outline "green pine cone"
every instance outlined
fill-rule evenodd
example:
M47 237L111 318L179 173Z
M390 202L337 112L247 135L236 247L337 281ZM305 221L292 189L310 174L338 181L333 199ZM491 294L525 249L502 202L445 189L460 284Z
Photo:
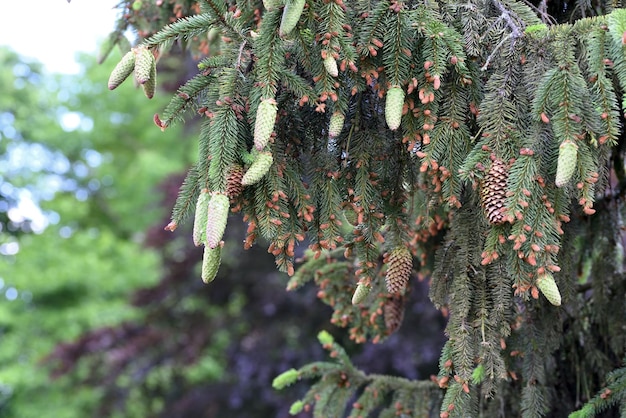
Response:
M328 134L330 138L334 138L338 136L341 132L343 128L345 117L342 113L337 111L338 112L334 112L330 119L329 123Z
M151 99L154 95L156 88L156 62L153 58L152 65L149 78L142 86L145 94L148 99Z
M570 140L566 140L560 145L559 150L555 183L557 187L561 187L565 185L569 182L575 171L577 162L577 154L578 146Z
M152 53L149 49L144 46L140 46L135 48L136 58L135 71L135 75L136 79L139 84L143 84L147 82L150 78L151 73L154 62L154 57Z
M539 276L536 281L536 285L542 293L550 303L556 306L561 306L561 296L559 290L552 274L550 273L544 273Z
M292 368L292 369L286 371L282 373L274 379L272 383L272 387L277 390L283 389L283 388L292 384L298 379L299 375L298 371Z
M206 229L208 213L208 207L210 199L210 194L207 189L203 189L200 194L197 200L196 208L193 227L193 242L195 246L199 246L205 242L206 238Z
M293 0L287 2L284 8L281 22L279 30L279 36L283 37L287 35L294 29L298 22L303 11L305 4L305 0Z
M110 75L108 82L108 87L111 91L116 88L132 73L135 66L135 55L133 51L128 51L123 57L120 61L115 67Z
M230 207L228 195L217 192L212 194L211 198L208 205L208 211L206 229L206 246L210 248L215 248L219 246L223 236L227 222Z
M241 181L242 185L246 186L254 184L261 180L267 173L273 163L273 155L269 152L262 152L257 155L255 160L245 173Z
M335 59L332 55L331 53L328 53L325 60L324 58L323 64L327 73L333 77L337 77L338 75L338 68L337 63Z
M356 288L352 298L352 303L353 305L357 305L363 302L369 293L371 289L371 287L366 285L362 283L359 283Z
M254 133L254 144L256 149L260 151L265 148L274 129L277 112L277 105L275 99L269 98L271 99L263 99L259 105L257 110Z
M302 400L298 400L292 404L289 411L290 415L295 415L300 413L303 409L305 404L304 403Z
M204 283L208 283L214 280L218 272L221 261L221 246L217 246L216 248L211 248L205 245L202 266L201 278Z
M402 112L404 103L405 94L401 87L395 86L390 88L387 94L385 106L385 118L387 124L391 130L396 130L400 125L402 116Z

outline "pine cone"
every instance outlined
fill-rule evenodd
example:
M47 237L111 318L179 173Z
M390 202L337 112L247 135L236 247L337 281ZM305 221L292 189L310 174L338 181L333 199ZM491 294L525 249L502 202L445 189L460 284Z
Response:
M334 138L338 136L341 132L343 128L345 117L342 113L337 111L338 112L334 112L330 119L329 123L328 134L330 138Z
M149 78L142 86L145 94L148 99L151 99L154 95L156 88L156 61L152 58L152 64Z
M403 246L395 247L387 256L386 261L387 266L386 281L386 286L389 293L393 295L404 295L412 269L412 256L409 250Z
M195 246L199 246L206 241L206 229L208 213L208 209L210 198L210 194L207 189L203 189L200 194L197 200L196 208L193 227L193 242Z
M536 281L536 285L542 293L550 303L556 306L561 306L561 296L559 290L552 274L550 273L545 273L538 276Z
M133 51L129 51L124 55L120 61L115 67L110 75L108 82L108 87L111 91L116 88L132 73L135 66L135 54Z
M508 175L509 175L507 166L499 159L495 159L492 164L483 182L481 195L483 208L486 216L490 223L497 225L502 224L508 220L504 213L506 206L506 198Z
M337 63L335 59L330 52L329 52L323 62L325 69L329 75L333 77L337 77L338 75L338 68Z
M273 162L273 155L269 152L261 152L256 156L255 160L243 176L241 183L244 186L250 185L254 184L262 179L266 175L270 168Z
M242 166L238 164L233 164L229 169L226 188L226 192L231 202L231 203L241 195L243 188L242 179L244 175L244 171Z
M283 37L287 35L294 29L297 24L299 20L305 5L305 0L294 0L290 1L288 0L284 8L281 22L279 30L279 36Z
M396 130L400 126L401 122L402 115L402 111L404 103L405 94L401 87L395 86L388 90L386 98L385 109L385 116L386 122L388 126L391 130Z
M395 332L399 328L402 323L405 309L404 297L397 295L395 295L389 298L388 298L383 307L384 319L385 325L389 333L390 334Z
M208 207L207 223L206 228L206 247L215 248L219 246L223 236L227 222L230 206L228 197L222 193L217 192L212 194Z
M257 150L261 151L265 148L274 129L275 121L277 113L277 102L273 99L263 99L258 107L256 115L254 135L254 144Z
M359 283L356 288L351 301L353 305L357 305L364 301L371 289L371 287L366 285L362 283Z
M139 84L143 84L147 82L150 78L152 68L155 62L154 56L151 51L147 48L143 46L138 46L140 47L135 48L136 59L135 70L135 75L136 79Z
M577 163L577 154L578 146L570 140L564 140L559 148L555 183L557 187L561 187L565 185L569 182L575 171Z
M216 246L218 247L212 248L205 246L204 251L201 274L201 277L204 283L208 283L214 280L218 272L221 261L221 246Z

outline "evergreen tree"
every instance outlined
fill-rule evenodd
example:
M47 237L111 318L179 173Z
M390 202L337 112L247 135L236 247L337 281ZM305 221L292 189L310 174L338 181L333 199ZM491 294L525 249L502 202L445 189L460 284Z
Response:
M261 237L268 241L278 268L292 276L287 288L293 290L312 280L319 286L318 296L335 310L331 322L347 329L354 342L381 341L401 325L404 299L416 278L429 277L431 301L448 316L447 342L441 353L439 375L427 382L361 372L327 332L318 337L334 361L313 363L278 376L273 384L278 390L301 378L315 380L305 397L293 404L292 413L310 409L318 417L465 416L599 416L602 412L626 414L625 337L626 317L622 212L625 186L623 125L626 106L626 10L616 3L557 3L493 0L415 2L409 1L206 0L158 2L123 2L124 16L110 40L115 44L128 24L146 36L112 74L112 89L133 73L149 98L154 92L156 62L176 40L203 56L197 74L182 86L155 122L163 131L192 111L200 115L199 157L183 184L168 229L174 230L197 210L195 239L206 247L202 278L211 282L217 271L228 212L242 212L248 225L246 248ZM294 247L306 241L310 249L296 271ZM179 19L161 29L153 22L166 22L173 16Z

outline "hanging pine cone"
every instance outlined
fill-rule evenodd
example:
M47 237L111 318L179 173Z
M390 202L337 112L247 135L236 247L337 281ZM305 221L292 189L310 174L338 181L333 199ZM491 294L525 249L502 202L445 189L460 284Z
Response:
M406 289L412 268L412 256L409 250L405 246L400 246L395 248L388 253L385 262L387 264L386 285L388 292L393 295L403 295L406 291Z
M206 240L206 229L208 214L208 208L211 195L207 189L203 189L200 194L197 200L196 208L193 227L193 232L192 236L194 245L199 246L203 244Z
M204 249L203 261L202 264L201 276L203 283L208 283L214 280L216 276L220 266L221 260L221 245L213 248L206 246Z
M136 60L134 70L136 79L139 84L143 84L147 82L150 78L153 66L154 66L155 62L154 56L151 51L147 48L142 45L135 48Z
M212 192L208 207L208 211L205 236L206 240L206 246L210 248L215 248L220 245L226 226L230 206L228 197L224 194L220 192Z
M560 146L558 156L555 183L557 187L562 187L568 183L572 177L576 169L577 163L577 156L578 146L570 140L564 140Z
M231 204L240 196L244 187L242 183L242 179L244 175L244 170L242 166L238 164L233 164L229 169L226 187L227 194L230 200Z
M506 206L506 198L508 175L508 168L502 160L496 158L492 163L490 168L483 182L481 195L482 205L486 216L490 223L497 225L502 224L508 220L504 213Z
M136 57L134 51L130 51L125 54L121 60L115 67L110 75L108 83L108 87L111 91L116 88L133 72L135 65Z
M260 151L264 149L268 142L274 129L277 112L277 102L272 98L267 99L262 99L258 107L256 116L254 132L254 142L256 149Z
M341 132L343 128L345 117L341 112L337 111L338 112L334 112L330 119L329 123L328 134L330 138L334 138L338 136Z
M329 52L323 62L326 71L329 75L333 77L337 77L338 75L338 67L337 63L335 59L330 52Z
M371 287L363 283L359 283L356 288L351 301L353 305L357 305L364 301L368 294L370 293Z
M397 295L388 298L383 307L384 321L389 334L394 333L400 326L403 320L404 313L405 307L404 297Z
M546 298L552 305L559 306L561 305L561 296L558 287L552 274L548 272L537 277L536 284L539 289Z
M401 122L403 106L404 104L405 94L401 87L395 86L389 89L386 96L385 109L385 116L388 127L392 130L396 130L400 126Z

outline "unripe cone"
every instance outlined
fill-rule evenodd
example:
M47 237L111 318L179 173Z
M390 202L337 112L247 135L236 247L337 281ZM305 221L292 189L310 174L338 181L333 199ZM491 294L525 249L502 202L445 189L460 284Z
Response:
M241 181L242 185L246 186L254 184L262 179L266 175L270 168L273 163L273 155L269 152L260 152L256 157L256 158L244 175Z
M144 46L140 46L135 49L136 58L135 71L135 76L138 83L143 84L147 82L150 78L152 68L155 62L154 56L150 50Z
M536 281L536 285L542 293L550 303L556 306L561 306L561 296L559 290L552 274L550 273L545 273L538 276Z
M560 145L557 163L557 169L555 183L557 187L561 187L567 184L572 177L575 171L577 163L577 156L578 146L570 140L566 140Z
M277 390L283 389L283 388L292 384L298 380L299 376L298 371L292 368L282 373L274 379L272 383L272 387Z
M287 2L284 8L281 22L279 30L279 36L283 37L287 35L294 29L298 22L303 11L305 4L305 0L295 0L291 1L287 1Z
M207 223L206 228L206 246L210 248L214 248L218 247L223 236L227 222L229 211L229 199L225 194L217 192L212 194L208 207Z
M153 58L152 65L149 78L142 86L145 94L148 99L151 99L154 95L156 88L156 62Z
M333 77L337 77L338 75L338 68L337 63L335 59L330 52L329 52L323 62L325 69L329 75Z
M200 194L197 200L196 208L193 227L193 242L195 246L199 246L205 242L206 236L206 230L208 213L208 209L210 198L210 194L207 189L203 189Z
M273 98L261 100L257 110L255 123L254 138L254 144L256 149L260 151L265 148L274 129L277 112L277 104Z
M391 130L396 130L400 126L402 115L402 111L404 103L405 94L401 87L395 86L388 90L386 98L385 109L385 116L386 122L388 126Z
M387 265L386 282L386 286L389 293L393 295L404 295L412 269L412 256L409 250L405 246L400 246L393 249L388 255L385 261Z
M486 216L490 223L497 225L503 224L508 219L505 215L506 203L507 185L509 173L506 164L501 160L496 158L493 162L482 183L481 202Z
M334 112L330 119L329 123L328 134L330 138L334 138L338 136L341 132L343 128L345 117L341 112Z
M135 54L133 51L129 51L124 55L120 61L115 67L110 75L108 82L108 87L111 91L116 88L132 73L135 66Z
M221 246L218 245L216 248L211 248L205 245L202 266L201 277L204 283L208 283L214 280L218 272L221 261Z
M371 289L371 287L366 285L362 283L359 283L356 288L352 298L352 303L353 305L357 305L364 301Z

